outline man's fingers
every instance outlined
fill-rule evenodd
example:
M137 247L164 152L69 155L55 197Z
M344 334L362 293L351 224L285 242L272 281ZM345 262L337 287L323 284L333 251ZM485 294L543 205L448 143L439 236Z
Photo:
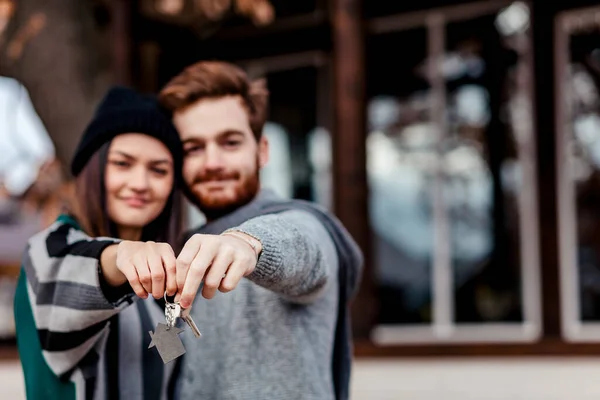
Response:
M203 298L212 299L220 285L224 274L226 274L230 265L234 259L234 250L221 250L216 256L205 276L202 292Z
M177 292L174 297L174 302L179 303L180 303L181 295L181 293L179 292Z
M161 251L161 257L166 277L166 289L167 295L172 296L177 293L176 261L174 253L170 245L166 244L165 243Z
M230 265L227 271L226 276L222 280L219 287L219 291L226 293L236 288L240 281L244 276L247 269L247 264L244 260L238 259Z
M200 248L202 240L202 235L196 234L191 237L185 244L183 248L178 256L176 260L176 280L179 293L183 290L186 280L189 269L192 262L195 258Z
M187 308L192 304L201 283L205 275L206 271L213 261L216 254L216 248L210 243L204 243L201 247L199 252L191 263L181 293L180 303L182 307Z

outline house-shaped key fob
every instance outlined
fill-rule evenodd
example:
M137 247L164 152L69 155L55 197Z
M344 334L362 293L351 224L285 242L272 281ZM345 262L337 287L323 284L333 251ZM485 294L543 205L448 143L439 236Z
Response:
M185 349L181 340L178 335L180 333L184 330L176 327L169 328L166 324L159 323L156 328L154 333L149 331L152 340L148 348L156 347L162 359L164 364L174 360L185 353Z

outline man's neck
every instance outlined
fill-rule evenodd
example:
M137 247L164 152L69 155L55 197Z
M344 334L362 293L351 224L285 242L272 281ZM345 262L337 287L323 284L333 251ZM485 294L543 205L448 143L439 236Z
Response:
M206 219L206 222L209 223L213 222L230 214L242 208L247 206L253 202L258 198L259 198L262 191L258 191L254 197L250 198L247 202L234 205L227 207L221 209L208 211L208 212L201 209Z

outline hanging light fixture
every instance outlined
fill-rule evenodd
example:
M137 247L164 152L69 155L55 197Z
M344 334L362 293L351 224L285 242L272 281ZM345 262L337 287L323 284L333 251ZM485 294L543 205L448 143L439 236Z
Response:
M206 19L213 21L217 21L222 19L225 15L232 7L232 0L195 0L195 6Z
M4 32L14 12L15 3L11 0L0 0L0 36Z
M171 16L178 15L184 10L185 0L155 0L155 8L159 13Z

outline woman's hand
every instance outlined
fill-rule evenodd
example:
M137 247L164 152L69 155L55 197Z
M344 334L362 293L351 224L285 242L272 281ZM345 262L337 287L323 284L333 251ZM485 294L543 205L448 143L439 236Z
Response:
M177 292L176 267L176 258L170 245L165 243L128 241L123 241L118 244L116 250L116 268L127 280L138 297L145 298L150 294L157 299L163 297L166 289L167 294L171 296Z

